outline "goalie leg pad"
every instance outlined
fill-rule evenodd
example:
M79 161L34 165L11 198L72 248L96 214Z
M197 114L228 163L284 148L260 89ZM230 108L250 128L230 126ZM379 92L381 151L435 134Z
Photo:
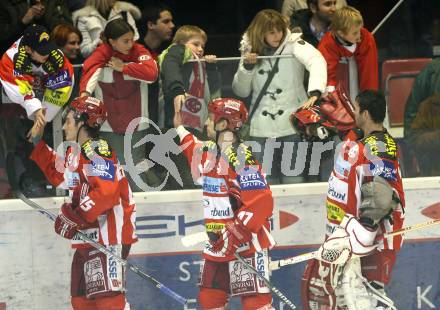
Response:
M301 281L301 292L302 308L305 310L336 310L336 300L335 289L342 271L342 265L335 265L314 259L309 261L303 274Z
M340 283L335 290L338 307L348 310L371 310L373 305L371 296L370 296L364 283L365 281L362 276L361 271L361 265L360 258L353 258L349 260L345 266Z
M368 281L376 281L384 283L386 285L389 283L392 270L394 266L396 259L396 252L392 250L382 250L371 255L361 258L362 268L362 273Z

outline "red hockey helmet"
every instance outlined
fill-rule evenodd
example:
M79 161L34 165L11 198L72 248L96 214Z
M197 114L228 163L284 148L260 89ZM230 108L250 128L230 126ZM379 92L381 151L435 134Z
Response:
M78 97L73 100L70 105L70 110L74 111L74 117L75 119L84 121L86 125L92 128L99 128L104 123L107 118L107 112L104 103L100 100L96 98L89 96L85 96L83 97Z
M336 126L335 128L334 123L326 119L322 114L319 106L315 105L307 108L300 108L295 112L292 113L290 117L290 121L292 125L300 134L306 138L311 141L319 140L323 140L327 139L330 135L337 132Z
M228 122L227 128L232 131L236 131L240 129L247 120L248 116L248 112L246 107L244 103L238 99L232 98L217 98L210 102L208 106L208 111L216 116L214 118L214 123L216 123L222 119L226 119Z

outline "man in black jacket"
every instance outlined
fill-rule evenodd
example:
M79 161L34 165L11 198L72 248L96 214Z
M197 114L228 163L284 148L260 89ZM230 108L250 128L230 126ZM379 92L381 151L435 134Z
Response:
M303 39L315 47L317 47L322 37L329 29L331 18L336 9L336 0L307 0L308 9L299 10L293 13L291 20L291 27L294 32L296 27L300 28L303 35Z

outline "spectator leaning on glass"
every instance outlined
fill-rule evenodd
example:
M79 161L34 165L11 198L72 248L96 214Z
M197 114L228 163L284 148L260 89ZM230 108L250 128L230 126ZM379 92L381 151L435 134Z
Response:
M81 32L83 39L81 46L81 52L84 57L88 57L96 48L102 42L101 35L107 23L112 20L119 18L125 19L132 27L134 31L134 39L135 41L139 39L139 35L136 26L135 21L141 17L141 12L137 7L130 3L122 1L108 0L87 0L86 6L79 10L75 11L72 15L74 24Z
M134 42L134 30L124 19L115 19L108 23L104 31L104 44L100 45L84 63L82 76L80 84L80 92L81 96L89 95L93 93L99 98L104 100L108 114L107 120L101 128L101 135L108 140L116 151L122 164L129 163L128 178L133 191L146 190L146 175L142 172L139 178L139 172L135 171L133 166L145 159L145 144L135 148L131 147L146 135L146 130L149 126L148 122L136 119L142 117L148 118L148 83L154 82L157 78L158 74L157 64L146 49L140 44ZM123 144L126 139L128 143L127 147ZM132 135L132 140L128 139L128 135Z
M183 125L194 129L201 130L207 117L207 104L213 98L219 97L220 93L220 79L216 65L212 64L216 61L216 55L204 55L204 51L207 38L206 33L197 26L185 25L178 29L173 39L173 44L168 47L159 57L163 90L165 101L165 126L169 128L173 127L174 106L176 102L182 105L182 111ZM202 62L186 63L191 59L204 59L208 64Z
M303 105L312 105L324 91L327 82L326 77L326 63L319 51L302 39L300 33L291 33L283 16L275 10L263 10L256 15L243 36L240 49L243 58L235 75L232 86L233 90L238 96L246 97L252 94L250 128L250 140L254 146L254 151L259 162L263 163L263 169L268 175L269 182L275 184L301 182L305 179L301 176L304 166L307 149L302 153L302 159L295 152L301 139L290 124L289 118L291 113ZM304 90L303 79L305 68L310 72L308 92ZM257 60L258 55L273 56L282 55L291 56L286 58L276 58ZM273 76L265 91L263 88L272 72ZM299 162L301 171L296 172L295 162ZM274 167L269 167L273 161ZM295 171L290 170L295 167Z
M51 121L59 111L68 101L72 90L73 78L73 68L66 56L51 42L49 34L45 27L34 24L25 29L23 36L16 41L7 51L3 56L0 63L0 80L4 90L11 101L21 105L26 111L28 118L34 120L34 125L30 131L34 131L46 121Z
M328 84L327 91L332 92L338 83L337 76L337 72L339 61L344 57L354 57L356 61L357 65L359 85L359 90L362 91L370 89L377 90L379 85L378 74L378 60L376 44L373 36L367 29L363 28L363 19L359 11L352 7L347 6L335 11L333 15L331 26L331 31L326 33L319 44L318 48L324 57L327 63Z

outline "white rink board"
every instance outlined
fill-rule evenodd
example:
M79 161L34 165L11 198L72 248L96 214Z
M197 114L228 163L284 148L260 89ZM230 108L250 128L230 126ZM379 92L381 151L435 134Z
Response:
M69 242L56 235L53 231L53 224L44 216L34 211L19 200L1 200L0 205L0 269L2 273L0 280L0 303L6 303L6 309L70 309L70 265L73 252L70 248ZM182 246L180 240L183 235L195 233L204 229L200 224L191 226L191 223L200 223L202 219L201 191L174 191L172 192L142 193L136 194L138 235L142 236L139 242L132 247L132 254L138 257L148 254L176 254L199 250L201 245L189 249ZM327 187L325 183L282 186L272 187L276 203L273 220L274 236L279 246L306 246L320 243L323 239L325 211L324 204ZM405 226L430 220L420 212L432 204L440 202L440 178L422 178L417 179L406 179L404 184L407 208ZM426 230L411 233L407 238L414 239L440 238L440 228L433 227ZM56 212L64 198L51 198L49 199L35 199L37 203ZM166 284L166 279L160 279Z

